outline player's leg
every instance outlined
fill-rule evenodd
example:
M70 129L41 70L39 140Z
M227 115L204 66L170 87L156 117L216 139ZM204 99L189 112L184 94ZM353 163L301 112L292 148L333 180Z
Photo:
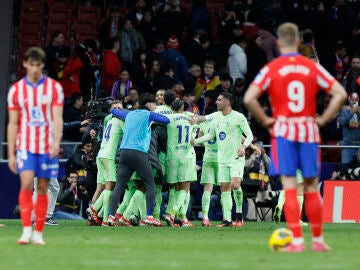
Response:
M211 224L208 216L209 212L210 203L212 190L213 190L213 184L207 183L205 184L204 185L204 189L202 197L202 216L203 214L202 222L202 226L211 226Z
M231 227L232 225L231 211L233 206L231 192L231 182L230 167L226 164L219 163L219 178L221 193L221 202L222 208L223 220L221 224L217 225L217 227Z
M103 205L103 200L105 193L103 192L105 188L106 172L105 166L103 162L103 159L97 157L96 162L98 171L97 176L97 187L92 199L92 203L88 208L86 211L88 215L88 222L94 222L99 225L101 224L100 219L101 221L99 212Z
M242 226L244 222L243 215L243 191L241 187L241 182L243 177L245 164L245 157L241 157L237 161L230 164L230 168L231 183L234 201L235 201L236 211L236 226L240 227Z
M279 193L278 202L275 208L274 214L273 215L273 219L276 223L280 222L284 203L285 203L285 193L283 188Z
M323 206L320 194L318 188L318 179L317 175L319 171L320 167L319 152L317 144L302 144L300 148L300 152L302 160L301 164L302 164L301 170L304 178L305 209L305 210L311 226L313 247L312 247L313 251L329 251L330 249L326 244L324 240L323 233Z
M203 214L202 222L202 226L211 226L211 224L208 216L211 198L211 194L213 189L213 185L218 183L217 182L218 166L216 162L208 162L204 161L203 163L200 184L204 185L204 189L202 197L202 216Z
M162 201L162 185L161 181L159 177L155 177L155 175L154 174L156 187L155 196L155 203L154 207L153 212L152 214L155 219L160 220L160 212Z
M102 225L106 226L110 225L108 223L109 210L110 202L111 195L116 183L116 168L114 160L106 159L101 159L103 164L104 164L105 170L105 180L106 178L105 186L105 190L102 192L104 193L103 198L103 209L104 207L103 223Z
M303 204L304 200L304 180L302 175L301 170L298 169L297 172L297 186L298 200L300 208L300 214L299 221L302 226L306 226L308 225L307 223L302 221Z

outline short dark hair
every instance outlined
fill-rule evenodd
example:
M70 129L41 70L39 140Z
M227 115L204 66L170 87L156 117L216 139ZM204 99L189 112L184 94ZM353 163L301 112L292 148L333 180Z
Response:
M228 73L222 73L220 74L219 75L219 80L221 81L225 81L229 80L232 84L232 79Z
M118 38L114 37L113 37L109 39L106 45L106 49L112 50L114 48L114 44L117 42L121 42L120 41Z
M182 100L177 98L177 99L174 100L171 105L172 109L177 112L178 111L179 111L182 106L183 106L185 102Z
M177 96L175 92L171 89L167 90L166 90L164 94L164 101L166 105L171 105L176 98Z
M24 61L32 60L33 61L38 61L42 63L45 63L46 59L46 54L44 50L42 48L38 47L30 47L25 53L24 57Z
M52 41L60 35L64 33L63 32L56 30L54 30L50 35L50 40Z
M231 106L233 106L234 101L233 96L231 93L227 92L223 92L219 95L221 95L225 98L230 101Z
M140 106L144 106L148 103L150 102L151 103L156 103L156 101L155 96L149 93L144 93L140 95L139 100L139 104Z
M77 171L72 169L73 170L69 170L66 174L66 177L69 177L71 173L72 174L76 174L78 177L78 172Z

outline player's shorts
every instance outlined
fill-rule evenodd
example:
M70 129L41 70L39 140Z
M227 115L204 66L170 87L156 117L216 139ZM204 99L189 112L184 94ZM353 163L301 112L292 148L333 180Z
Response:
M16 156L17 160L17 168L19 174L23 172L28 170L33 171L35 175L39 178L45 178L49 179L58 177L59 165L59 161L57 157L50 159L50 154L35 154L28 151L18 151Z
M283 175L293 177L297 177L297 169L300 169L302 174L304 178L310 178L318 176L320 171L320 152L318 147L318 143L301 143L287 140L283 138L280 137L272 139L271 145L272 143L271 155L270 174L275 175Z
M167 166L166 157L166 153L162 152L160 152L159 155L159 159L162 169L162 170L164 177L167 173Z
M231 162L227 163L219 163L218 166L218 177L219 183L225 182L226 183L230 183L232 178L239 178L243 179L244 170L245 164L245 157L243 156Z
M116 182L116 168L115 161L110 159L102 158L97 158L96 161L98 171L97 176L97 183L100 184L105 184L105 182Z
M141 178L139 174L135 171L132 175L130 179L133 180L141 180ZM153 172L154 179L159 177L157 172L156 169L152 169L152 174Z
M202 165L201 181L199 182L202 184L212 184L217 185L219 184L218 179L218 163L209 161L211 162L204 161Z
M197 179L196 163L194 159L192 158L187 158L185 159L181 159L167 160L167 166L168 164L167 173L167 182L170 184L174 184L179 182L196 181Z

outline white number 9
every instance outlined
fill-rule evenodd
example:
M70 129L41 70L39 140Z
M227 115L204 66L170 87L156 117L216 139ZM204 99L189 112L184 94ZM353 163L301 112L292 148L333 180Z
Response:
M305 101L305 88L302 82L298 81L293 81L288 85L287 92L289 100L288 104L290 111L297 113L302 111L304 109Z

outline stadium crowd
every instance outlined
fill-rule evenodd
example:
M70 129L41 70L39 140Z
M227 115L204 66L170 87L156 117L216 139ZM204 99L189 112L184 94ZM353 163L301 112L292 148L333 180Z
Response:
M202 218L204 227L210 225L209 219L216 218L214 205L219 205L220 191L216 188L207 190L206 199L196 182L200 176L187 175L189 182L179 187L170 181L163 185L164 171L154 173L155 181L154 209L144 208L146 188L137 181L132 181L128 186L118 209L113 209L117 202L115 180L101 168L101 172L109 178L99 182L99 153L109 125L125 125L119 118L126 118L115 113L107 115L111 109L147 109L168 116L174 112L189 120L192 114L203 116L218 112L217 100L222 97L229 101L233 110L243 115L254 136L252 148L246 149L246 166L244 180L257 173L256 186L263 192L270 192L277 184L277 178L269 178L267 169L268 157L262 145L270 145L270 135L252 116L245 108L243 98L247 88L262 67L279 56L275 32L278 25L285 21L294 21L301 31L301 44L298 49L301 54L324 66L345 88L349 97L347 103L336 118L321 130L323 142L342 141L344 145L360 145L360 111L359 107L360 81L360 3L356 1L225 1L214 31L213 14L206 9L206 1L194 0L191 12L186 12L179 0L153 1L137 0L133 1L109 1L108 16L100 25L97 39L88 39L72 47L62 31L51 32L51 41L44 49L46 53L46 71L48 76L60 82L65 94L63 122L77 124L64 131L62 157L67 159L65 175L62 180L54 215L58 218L88 218L91 225L129 225L133 224L161 226L161 214L165 213L164 220L170 225L192 226L188 219ZM357 167L359 163L358 149L344 148L342 154L342 164L349 165L351 178L359 178ZM163 130L156 125L152 129L150 149L155 148L154 156L166 152L166 141L158 142L165 131L169 142L169 125ZM233 192L236 209L236 224L240 227L247 214L243 214L243 194L236 188ZM329 96L323 94L318 96L316 113L321 114L329 104ZM267 115L271 115L269 99L265 96L260 99L261 107ZM191 205L202 205L203 210L199 216L191 210ZM195 153L197 162L203 158L199 147ZM57 225L51 215L46 222L51 225ZM196 134L209 132L200 125ZM121 164L115 151L111 160ZM84 1L95 5L102 1ZM121 126L118 136L122 136L123 130ZM111 147L118 149L118 142ZM163 157L157 157L159 165ZM168 199L162 204L162 196ZM125 6L128 12L122 14Z

